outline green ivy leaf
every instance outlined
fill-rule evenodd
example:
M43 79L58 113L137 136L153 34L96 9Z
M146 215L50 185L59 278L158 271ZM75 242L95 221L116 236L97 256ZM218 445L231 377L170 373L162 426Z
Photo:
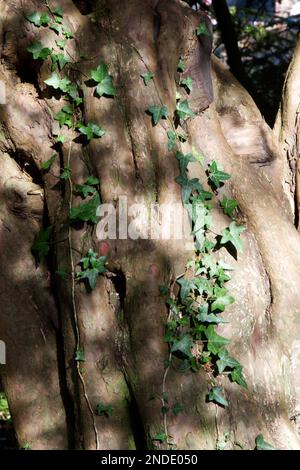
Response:
M207 349L214 354L218 354L221 349L226 345L230 343L230 342L231 341L226 338L221 336L216 333L214 325L209 325L205 331L205 336L206 336L208 340Z
M219 374L220 374L227 368L231 368L240 367L240 363L235 359L229 355L228 351L226 349L222 349L218 354L218 358L219 358L216 362Z
M74 34L63 27L63 35L64 35L66 39L70 39L74 38Z
M83 280L81 279L87 280L88 284L91 289L95 289L98 277L102 274L106 272L105 261L106 263L106 257L104 256L99 257L91 248L87 254L87 256L79 261L82 265L83 270L81 272L77 272L76 275L77 279Z
M148 73L141 74L142 79L143 78L145 86L149 86L147 85L149 84L152 79L153 81L154 75L154 74L150 72L146 72Z
M230 371L229 377L231 381L236 383L245 388L248 388L242 372L243 369L241 365L239 363L239 365L235 367L235 368L231 373Z
M43 163L41 165L41 169L45 171L49 170L53 164L55 160L57 155L55 153L52 157Z
M156 125L161 119L166 118L169 116L169 112L167 107L165 106L160 107L158 106L150 106L147 111L152 115L153 124Z
M97 93L100 97L104 95L109 96L115 96L116 92L112 82L112 76L110 76L108 71L108 67L105 63L101 63L97 68L96 70L92 70L91 73L91 78L98 84L96 90Z
M196 31L197 35L204 35L210 37L212 36L211 32L208 30L207 26L203 23L202 23L197 27Z
M178 63L178 64L177 68L179 72L184 72L186 68L185 61L184 63L183 59L180 59Z
M34 12L27 15L26 14L26 19L33 24L38 27L43 26L47 26L51 20L49 16L45 13L42 13L41 16L38 12Z
M90 201L82 203L77 207L72 208L70 212L70 216L71 220L79 220L87 222L97 223L98 221L98 217L96 214L98 208L100 204L100 198L98 192L97 192Z
M96 414L100 416L103 415L104 415L107 417L111 417L113 414L113 409L112 405L107 405L103 403L98 403L96 407Z
M214 297L217 299L212 302L211 309L213 311L218 310L222 312L225 310L226 306L230 305L230 304L234 303L235 299L230 294L229 296L228 291L226 288L215 285L214 290Z
M173 150L176 144L177 135L175 131L171 130L170 129L167 133L168 139L168 150L169 152Z
M179 162L180 170L181 175L186 175L186 172L188 164L192 162L195 162L196 160L195 156L192 153L184 154L181 152L177 151L176 154L176 158L177 158Z
M58 72L53 72L50 77L46 80L43 82L45 83L49 86L53 87L55 89L59 89L64 92L67 92L68 88L71 83L71 81L66 77L65 76L62 80L57 73Z
M34 61L35 60L41 59L44 60L48 58L52 51L51 49L43 47L40 41L37 41L35 42L27 48L27 51L31 53L32 53Z
M177 402L173 405L172 410L173 413L176 417L179 413L183 412L184 408L182 404Z
M215 161L212 161L209 165L209 180L212 185L216 188L219 188L223 182L229 179L230 179L230 174L226 173L220 169Z
M67 140L67 136L60 134L62 135L58 135L55 140L57 144L58 143L64 144Z
M180 286L180 297L182 302L184 302L187 298L191 290L195 287L193 281L187 279L183 277L176 281Z
M51 9L51 12L55 15L60 17L63 18L64 14L64 12L62 8L61 7L57 7L53 9Z
M191 92L193 88L193 81L191 77L189 76L181 80L180 85L185 87Z
M85 354L83 349L80 349L76 351L75 356L75 360L79 362L85 362Z
M225 323L229 323L223 319L218 315L212 314L208 314L209 307L208 303L204 303L198 308L198 312L199 312L196 317L201 323L211 323L216 324Z
M87 126L81 125L79 126L79 130L82 134L86 136L89 141L93 139L94 138L100 138L105 135L105 131L102 128L95 124L91 122L89 122Z
M228 402L223 395L223 388L221 387L213 387L210 391L208 395L208 400L211 401L212 401L222 406L226 407L229 405Z
M54 64L58 63L61 70L62 70L65 65L70 61L69 57L63 54L64 53L59 53L57 54L52 54L51 57L52 63ZM65 89L63 90L64 92L68 91L69 86L71 83L67 83L66 87L65 87L63 82L63 85Z
M60 39L62 40L56 40L56 43L59 48L63 50L65 48L67 41L64 39Z
M58 33L58 36L61 32L61 28L54 22L51 22L49 26L50 29L56 32L57 35Z
M277 449L267 442L264 439L262 434L260 434L255 438L256 450L277 450Z
M180 119L192 118L196 116L196 115L190 108L187 100L183 100L185 101L179 101L176 106L176 110L177 114Z
M69 128L71 128L73 124L72 116L68 113L64 112L66 111L61 110L60 112L55 115L54 114L54 119L59 122L59 123L61 127L65 125Z
M229 227L224 229L222 232L222 237L220 243L224 245L229 242L230 243L235 247L238 252L242 252L243 250L243 244L240 235L247 229L243 226L237 225L235 221L233 221L229 226Z
M36 238L32 247L32 251L36 256L40 263L42 263L48 254L50 250L50 239L52 234L53 228L53 226L50 226L45 229L42 228L38 234Z
M197 190L201 193L203 190L203 188L201 184L198 179L198 178L189 179L185 176L183 175L179 175L181 176L176 177L175 181L182 186L182 199L184 204L187 204L193 191Z
M71 177L71 168L67 166L66 165L60 175L60 179L65 180L69 180Z
M238 206L238 202L234 199L228 199L224 194L223 199L220 203L220 204L223 209L224 213L230 217L233 217L233 213L237 206Z
M192 345L193 347L193 342L191 338L188 334L187 334L178 339L176 339L173 344L171 350L172 353L177 352L179 352L185 356L189 358L193 358L191 351Z
M89 196L90 194L94 194L96 190L95 186L97 186L100 182L98 178L90 177L89 177L83 185L78 184L75 186L75 190L85 198Z
M40 14L37 12L32 12L34 13L27 14L26 17L27 20L32 23L36 26L38 27L41 26L40 19Z
M154 441L158 441L162 443L167 441L167 436L164 432L160 432L156 434L152 439Z

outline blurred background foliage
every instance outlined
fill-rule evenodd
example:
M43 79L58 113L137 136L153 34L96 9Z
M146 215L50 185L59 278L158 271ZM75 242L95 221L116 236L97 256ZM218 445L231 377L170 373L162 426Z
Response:
M185 0L193 8L197 10L201 9L206 10L211 18L214 28L214 54L229 65L234 75L248 90L255 100L269 124L273 124L279 104L286 71L292 56L300 26L300 1L294 0L200 0ZM230 22L225 20L227 12L230 16Z

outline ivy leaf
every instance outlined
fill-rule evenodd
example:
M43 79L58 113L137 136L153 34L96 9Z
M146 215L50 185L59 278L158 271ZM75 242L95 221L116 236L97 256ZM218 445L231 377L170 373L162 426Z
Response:
M45 171L49 170L53 164L56 158L56 154L55 153L52 157L43 163L41 165L41 169Z
M177 352L179 352L185 356L189 358L193 358L191 351L192 345L193 347L193 342L190 336L186 334L179 339L174 341L171 350L172 353Z
M154 78L154 74L150 72L146 72L148 73L141 74L142 79L143 78L145 86L149 86L148 85L153 78Z
M62 8L61 7L57 7L51 10L51 12L55 15L60 17L63 18L64 14L64 12Z
M77 207L72 208L70 212L70 216L71 220L79 220L87 222L97 223L98 219L98 217L96 214L98 208L100 204L100 198L98 192L97 192L90 201L82 203Z
M69 115L71 114L64 112L62 109L60 112L55 115L54 114L54 119L59 122L60 126L66 125L69 128L71 128L73 124L72 116Z
M26 18L29 22L33 23L35 26L39 27L45 25L45 26L48 25L51 20L49 16L45 13L42 13L41 16L38 12L34 12L32 13L27 15Z
M62 30L63 34L64 35L66 39L70 39L74 38L74 34L73 33L69 31L63 26Z
M66 45L66 42L68 42L64 39L60 40L56 40L57 47L58 46L60 49L64 49Z
M58 135L56 138L56 143L62 143L62 144L66 142L67 140L67 136L60 134L62 135Z
M221 374L227 367L230 368L240 367L240 363L235 359L229 355L228 351L226 349L222 349L218 354L218 358L219 358L216 362L219 374Z
M177 135L175 131L171 130L170 129L167 133L168 139L168 150L169 152L173 150L176 144Z
M152 115L153 124L155 125L163 118L167 118L169 114L168 108L165 106L160 107L158 106L150 106L147 111Z
M235 221L233 221L229 226L229 227L224 229L222 232L222 237L220 243L224 245L229 242L235 247L238 252L242 252L243 250L243 244L241 239L240 238L241 233L242 233L247 229L243 226L237 225Z
M91 289L95 289L98 277L102 274L106 272L105 263L107 258L104 256L99 257L91 248L87 254L88 255L79 262L82 264L83 271L76 273L76 278L81 280L86 279Z
M42 228L38 234L36 238L32 247L32 251L36 256L38 259L40 263L42 263L47 255L48 255L50 248L50 240L53 229L53 226L50 226L45 229Z
M98 84L96 90L97 94L100 96L104 95L111 96L115 96L116 92L112 82L112 76L110 76L108 71L108 67L105 63L101 63L97 68L96 70L92 70L91 72L91 76L94 81Z
M79 362L85 362L85 354L83 349L80 349L76 351L75 356L75 360Z
M94 138L99 138L105 135L105 131L102 128L95 124L91 122L89 122L87 126L81 125L79 126L79 130L82 134L86 136L89 141Z
M207 26L203 23L202 23L197 27L196 31L197 35L204 35L210 37L212 36L211 32L208 30Z
M32 12L34 13L27 14L26 17L27 20L32 23L36 26L38 27L41 26L40 19L40 14L37 12Z
M187 100L183 100L185 101L179 101L176 106L176 110L177 114L180 119L185 119L189 117L191 117L192 118L196 116L195 114L190 108Z
M256 450L277 450L277 449L267 442L264 439L262 434L260 434L255 438Z
M185 87L191 92L193 88L193 81L191 77L189 76L181 80L180 85Z
M184 63L183 59L180 59L178 63L177 69L179 70L177 71L184 72L186 68L185 61Z
M50 77L46 80L43 82L45 83L49 86L53 87L55 89L59 89L64 92L67 92L68 88L68 87L71 83L71 82L68 78L64 77L62 80L57 73L58 72L53 72Z
M68 87L67 92L71 99L75 101L76 106L80 105L82 102L83 101L81 97L79 97L79 93L78 88L75 83L71 83Z
M112 405L106 405L103 403L98 403L96 407L96 414L100 416L103 415L104 415L107 417L111 417L113 413L113 409Z
M75 186L76 192L77 192L83 196L85 198L89 195L95 193L96 189L94 186L97 186L100 182L98 178L90 177L89 177L83 185L78 184Z
M65 180L69 180L71 177L71 168L67 166L66 165L60 175L60 179Z
M167 441L167 436L164 432L160 432L156 434L152 439L152 440L161 442L162 443Z
M40 17L40 24L43 25L47 26L51 20L49 16L45 13L42 13Z
M69 57L63 54L64 53L59 53L57 54L52 54L51 56L52 62L53 64L58 63L61 70L62 70L65 65L70 61ZM71 82L69 84L68 82L65 88L64 83L63 81L63 85L65 89L63 90L64 92L68 91L68 88Z
M35 42L27 48L27 51L31 53L32 53L34 61L35 60L40 59L44 60L48 58L52 51L51 49L43 47L40 41L37 41Z
M180 297L182 302L184 302L187 298L191 290L195 287L193 281L187 279L183 277L176 281L180 286Z
M238 202L234 199L228 199L224 194L223 199L220 203L220 204L223 209L224 213L230 217L232 217L235 209L238 205Z
M248 388L242 372L242 367L239 363L238 367L237 365L231 373L230 371L229 377L232 382L235 382L241 386L245 388Z
M173 414L176 416L184 410L184 408L182 404L177 402L173 405L172 410Z
M94 186L98 185L100 182L100 181L97 177L89 176L91 177L87 177L89 178L87 179L85 184L89 185Z
M223 182L229 179L230 179L230 175L224 172L220 169L215 161L212 161L209 165L209 179L212 184L215 188L219 188Z
M55 22L51 22L49 26L50 29L56 32L56 34L58 34L59 35L61 31L61 29Z
M207 349L214 354L218 354L219 352L225 345L231 343L229 342L231 341L226 338L221 336L216 333L214 325L209 325L205 331L205 334L208 340Z
M211 401L212 401L222 406L226 407L229 405L228 402L223 395L223 388L221 387L213 387L210 391L208 395L208 400Z
M183 175L179 175L181 176L176 177L175 181L182 186L182 199L184 204L188 204L191 195L194 190L201 192L203 191L203 188L201 184L198 179L198 178L189 179L185 176Z
M203 303L198 309L198 314L196 317L200 322L205 323L212 323L216 324L225 323L229 323L223 319L219 316L214 314L208 314L208 311L209 307L208 303Z
M214 290L214 297L216 297L216 300L214 300L211 306L211 310L213 311L218 310L222 312L225 310L226 306L230 305L231 304L235 301L234 297L230 296L227 289L223 287L219 287L218 285L215 285Z
M196 160L195 156L192 153L184 154L178 151L176 153L176 158L178 159L180 167L180 173L185 176L187 167L190 162L195 162Z

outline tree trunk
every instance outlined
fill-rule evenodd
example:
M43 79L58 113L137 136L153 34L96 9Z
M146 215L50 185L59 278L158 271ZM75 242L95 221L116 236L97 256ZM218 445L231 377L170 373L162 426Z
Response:
M7 347L7 364L0 369L20 447L28 443L32 449L138 449L153 445L161 449L169 445L154 438L162 430L167 431L178 449L213 449L230 432L227 448L254 449L256 436L260 434L277 448L300 449L297 421L300 410L300 269L300 237L295 227L294 190L286 181L288 161L276 133L267 126L252 99L224 66L211 56L211 36L194 34L201 21L210 32L208 19L179 0L128 0L121 5L117 0L89 2L65 0L51 2L51 6L61 6L65 12L64 23L75 36L64 46L73 63L69 68L69 77L83 89L82 121L97 123L107 131L102 138L83 143L72 130L64 131L69 141L57 146L53 135L57 134L53 117L66 103L59 93L52 94L44 82L51 73L51 61L33 61L26 48L36 39L46 47L55 47L56 33L44 27L38 28L24 18L29 11L48 11L43 2L27 0L21 2L0 0L1 48L0 80L6 85L6 105L0 105L1 120L0 147L1 154L0 197L1 262L0 337ZM174 180L179 174L175 150L167 152L169 120L161 120L155 127L146 111L151 106L166 106L172 114L176 106L177 65L180 57L186 61L184 76L192 76L194 87L189 95L180 89L196 116L182 123L189 139L181 146L186 154L194 148L204 155L206 164L214 160L233 176L220 195L234 196L239 205L239 219L248 227L243 237L245 250L236 260L222 248L223 258L235 267L229 286L236 300L224 316L231 322L217 330L232 340L229 350L243 365L248 388L244 389L220 375L217 383L223 386L229 406L225 409L205 400L211 380L205 370L180 372L172 367L165 373L169 350L163 336L169 312L159 288L163 284L171 290L192 254L180 240L144 239L99 240L91 224L70 224L69 209L83 201L72 189L92 175L100 178L101 202L116 204L121 196L127 196L127 204L181 204L181 188ZM96 288L89 292L84 284L73 279L76 266L91 248L101 254L107 254L107 273L98 279ZM115 98L96 97L88 79L101 61L107 63L117 92ZM53 241L48 261L37 265L31 249L39 229L53 225ZM189 174L205 184L205 173L198 163L190 163ZM214 209L217 230L227 227L231 220L218 209ZM163 412L164 394L168 394L168 407L181 403L184 411L178 414ZM56 151L59 156L48 172L41 167ZM65 166L71 166L71 178L62 181L57 177ZM95 413L99 403L112 406L113 412ZM146 87L140 75L150 71L155 75ZM77 362L74 355L84 348L85 362ZM56 273L63 270L69 273L63 279Z

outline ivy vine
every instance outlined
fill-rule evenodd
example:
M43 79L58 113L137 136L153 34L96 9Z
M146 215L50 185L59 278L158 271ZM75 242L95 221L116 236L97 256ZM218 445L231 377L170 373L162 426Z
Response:
M164 339L169 346L169 355L163 381L162 394L162 412L164 416L164 429L156 434L151 440L173 446L167 430L167 414L171 412L177 415L183 411L183 405L177 402L171 409L165 388L167 374L175 356L180 363L179 370L196 372L203 369L207 372L210 386L206 399L225 408L229 404L217 379L221 374L243 387L247 387L242 366L227 350L230 340L217 333L217 326L227 322L221 314L235 301L225 284L230 280L231 267L215 256L219 248L232 246L238 253L243 249L241 234L245 229L235 219L238 202L225 196L219 201L218 190L231 178L214 160L206 167L208 191L197 178L189 179L188 166L192 161L204 166L204 158L194 149L189 153L184 153L180 145L189 138L179 127L179 123L197 117L187 101L177 91L174 117L163 103L151 105L144 111L150 114L154 127L163 119L171 123L167 133L169 153L175 151L179 166L179 174L175 181L181 186L182 201L190 217L195 246L195 259L187 263L185 274L176 279L180 294L176 297L168 287L162 285L161 292L165 296L169 312ZM47 0L48 13L31 12L25 17L37 28L50 28L58 37L55 48L45 47L39 39L26 48L34 60L51 61L51 74L45 81L46 85L62 96L67 103L53 117L59 124L61 132L55 138L55 144L69 143L68 160L57 177L69 184L70 194L70 221L80 221L95 225L98 220L96 212L100 203L99 180L92 175L82 184L73 187L71 169L72 143L64 133L64 129L70 129L88 141L105 136L105 131L98 123L81 121L81 106L83 102L83 94L79 85L70 79L71 64L70 57L64 53L67 43L75 37L64 24L64 11L60 8L52 8ZM84 281L89 290L95 289L99 275L105 273L106 256L99 257L91 248L79 262L77 272L74 265L70 228L69 231L73 307L77 333L77 344L74 356L86 399L93 418L97 448L98 436L94 419L95 414L111 417L113 407L99 403L96 410L92 410L86 392L85 385L79 364L85 361L84 348L81 342L78 325L75 298L75 282ZM95 70L91 70L90 77L95 87L95 96L115 98L116 90L107 64L102 62ZM53 226L40 230L32 249L41 263L49 254ZM216 201L226 215L234 220L218 235L213 233L212 208ZM179 78L178 84L189 94L193 88L192 77ZM59 155L55 154L41 165L42 171L49 172ZM146 86L155 81L155 75L150 70L140 75ZM210 35L205 25L199 25L195 34ZM187 69L184 60L180 58L178 64L178 73L182 73ZM76 207L72 207L72 197L74 193L83 199Z

